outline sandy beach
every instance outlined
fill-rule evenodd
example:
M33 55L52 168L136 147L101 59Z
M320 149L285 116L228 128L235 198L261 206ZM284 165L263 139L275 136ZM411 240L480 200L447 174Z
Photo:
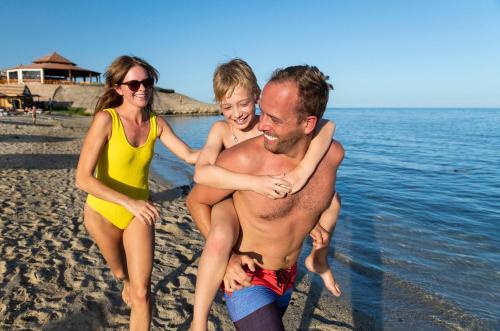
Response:
M38 125L32 125L30 116L19 115L0 117L0 236L0 330L126 330L129 310L121 300L120 285L113 277L98 250L83 226L82 214L85 194L74 186L75 169L82 141L92 117L51 116L43 115L38 118ZM189 187L174 188L156 178L150 178L150 185L153 199L160 205L161 221L157 223L155 260L152 277L153 307L153 330L187 330L190 324L197 266L203 243L201 235L197 231L184 204ZM301 268L299 275L300 280L284 319L287 330L349 330L363 328L359 324L354 327L351 309L347 304L311 284L309 275ZM210 316L209 330L234 330L223 303L219 295Z

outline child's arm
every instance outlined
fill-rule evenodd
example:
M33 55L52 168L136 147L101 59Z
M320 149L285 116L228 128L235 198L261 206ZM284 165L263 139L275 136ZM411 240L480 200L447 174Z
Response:
M258 176L236 173L214 165L219 153L223 148L223 138L226 127L224 122L216 122L213 126L207 138L206 143L201 152L195 167L194 181L200 184L221 189L240 190L251 190L267 196L271 198L280 198L285 196L290 191L289 184L279 176Z
M190 164L195 164L198 158L200 151L191 148L183 141L177 136L166 121L162 117L157 117L158 129L159 138L166 147L175 155L184 161Z
M300 190L306 183L327 151L331 143L335 130L335 123L327 120L323 119L318 124L315 134L303 159L295 169L285 175L284 179L292 185L291 194L292 194Z

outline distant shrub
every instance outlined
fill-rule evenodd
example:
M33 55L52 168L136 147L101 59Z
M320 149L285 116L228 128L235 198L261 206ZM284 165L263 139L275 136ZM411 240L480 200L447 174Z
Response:
M85 108L73 107L69 107L68 110L69 113L79 115L86 116L90 116L91 114L86 112L86 110Z

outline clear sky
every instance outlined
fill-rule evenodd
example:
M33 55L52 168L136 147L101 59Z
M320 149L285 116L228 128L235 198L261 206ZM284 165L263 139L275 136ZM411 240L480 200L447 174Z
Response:
M318 66L330 79L335 88L328 106L337 107L500 107L500 0L395 0L361 1L353 0L267 1L198 1L188 0L180 1L24 0L0 0L0 14L2 18L0 56L0 68L30 63L34 59L55 51L83 67L101 72L120 54L130 54L143 57L160 71L159 85L207 102L213 102L211 78L216 65L235 57L241 57L253 67L262 87L274 69L290 65L309 64Z

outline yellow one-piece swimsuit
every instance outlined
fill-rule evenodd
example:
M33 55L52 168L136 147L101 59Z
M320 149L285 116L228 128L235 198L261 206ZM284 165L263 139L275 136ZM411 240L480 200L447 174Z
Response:
M110 114L112 118L112 130L110 139L104 146L100 155L96 168L95 177L109 187L131 198L139 200L147 200L149 196L148 180L150 164L154 153L154 146L157 135L157 126L156 115L150 113L150 128L147 140L142 146L136 147L132 146L128 141L121 121L115 109L110 108L103 110ZM101 199L89 194L87 198L87 204L117 227L121 229L125 229L134 217L127 209L120 205Z

